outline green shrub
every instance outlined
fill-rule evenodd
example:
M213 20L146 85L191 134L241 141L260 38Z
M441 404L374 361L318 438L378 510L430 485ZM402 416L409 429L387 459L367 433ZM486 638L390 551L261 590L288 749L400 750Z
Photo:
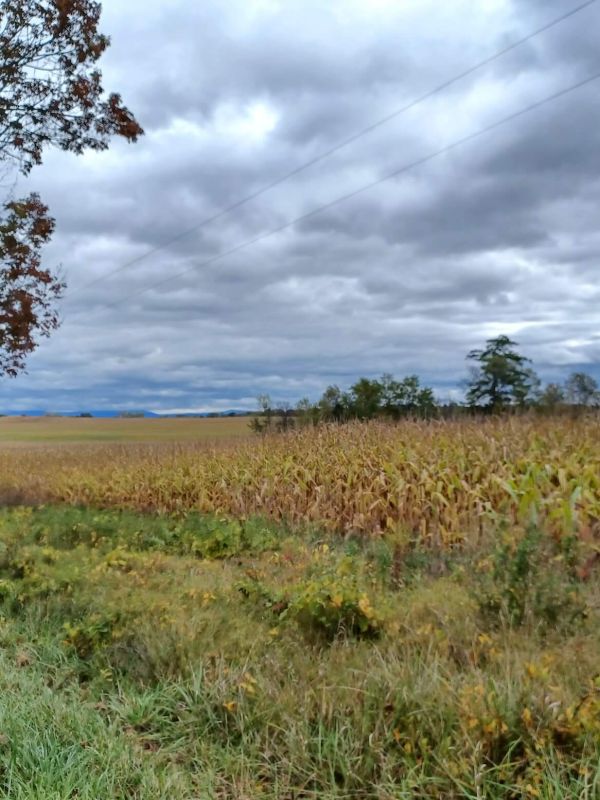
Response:
M259 580L251 579L238 583L238 588L244 596L253 600L282 620L293 619L305 633L321 635L330 640L341 634L362 638L374 638L382 632L383 616L374 606L362 572L362 564L348 555L336 564L324 566L320 564L313 566L302 579L292 586L283 590L272 590Z
M353 576L325 575L319 577L311 578L298 584L291 596L287 607L282 613L282 617L289 616L294 618L303 629L324 634L328 638L333 638L337 635L343 633L359 637L374 637L380 634L383 620L381 616L372 605L369 595L359 584Z

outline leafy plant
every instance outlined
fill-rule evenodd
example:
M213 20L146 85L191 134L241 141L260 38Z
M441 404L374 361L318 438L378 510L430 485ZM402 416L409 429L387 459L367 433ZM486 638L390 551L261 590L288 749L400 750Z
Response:
M288 606L282 613L282 617L291 616L302 628L324 634L329 639L343 633L354 636L371 638L380 635L384 618L373 606L369 595L352 576L326 575L309 579L298 584L290 597Z
M63 627L65 634L65 644L73 648L81 659L88 659L99 649L105 646L115 638L116 627L121 618L120 613L107 613L103 614L97 613L76 624L66 622Z
M575 577L576 550L574 537L565 537L557 543L533 528L523 534L505 535L501 544L496 547L490 556L479 563L475 596L481 613L486 619L497 622L504 621L513 626L520 626L527 622L545 627L563 624L569 626L585 617L585 606L580 596L580 586Z
M374 638L382 632L384 617L380 610L373 606L371 595L361 576L359 561L347 556L334 566L316 567L297 583L283 590L271 590L264 583L256 578L240 582L237 588L245 595L277 615L280 620L292 619L307 633L322 635L330 640L341 634L362 638Z

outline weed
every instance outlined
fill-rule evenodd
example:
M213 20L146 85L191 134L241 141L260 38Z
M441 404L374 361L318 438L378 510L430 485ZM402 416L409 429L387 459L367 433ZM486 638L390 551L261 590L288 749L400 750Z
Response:
M65 622L63 626L65 637L64 641L67 646L72 647L80 659L88 659L96 652L115 639L117 635L117 626L121 619L121 613L111 614L93 614L88 618L76 624Z
M574 567L577 561L576 548L572 536L558 542L531 528L521 535L505 532L502 541L487 558L481 560L477 566L479 577L476 587L476 596L480 611L488 621L505 622L513 626L520 626L527 622L546 628L564 625L570 628L586 617L586 609L580 593L580 584L574 577Z

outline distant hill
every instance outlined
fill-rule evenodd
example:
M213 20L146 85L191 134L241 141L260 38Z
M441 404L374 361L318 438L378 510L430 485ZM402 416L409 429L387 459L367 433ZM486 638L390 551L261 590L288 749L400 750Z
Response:
M166 418L216 418L238 416L247 416L253 413L253 412L246 410L233 409L217 412L193 412L173 414L159 414L159 416Z
M175 414L164 414L141 410L91 410L85 409L81 411L58 411L43 409L29 409L25 410L10 410L0 411L0 415L7 416L43 417L47 416L66 417L79 417L90 414L93 418L117 418L125 414L129 414L146 418L195 418L245 416L253 412L236 409L230 409L219 412L194 412Z
M153 418L162 416L153 412L139 410L126 412L106 410L91 410L85 409L82 411L58 411L42 409L29 409L25 410L8 410L0 412L5 416L14 416L37 417L51 416L62 417L79 417L83 414L90 414L95 418L116 418L120 416L124 413L133 413L148 418Z

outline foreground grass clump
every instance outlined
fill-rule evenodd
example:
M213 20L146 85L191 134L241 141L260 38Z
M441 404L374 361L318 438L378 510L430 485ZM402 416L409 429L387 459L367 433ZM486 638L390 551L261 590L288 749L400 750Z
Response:
M433 544L449 547L493 529L504 519L519 526L535 525L551 535L576 534L587 539L597 535L600 512L600 417L592 415L586 418L517 418L451 422L335 425L215 447L188 445L13 449L0 452L0 496L11 502L51 501L179 514L191 512L246 518L257 515L295 525L315 524L328 531L371 534L407 531Z
M532 528L508 527L468 548L424 547L409 535L370 540L294 532L254 518L238 524L216 518L140 516L134 513L66 508L13 509L0 512L0 660L3 703L0 707L0 797L13 798L274 798L596 798L600 792L600 628L598 580L588 579L591 547L577 539L557 540ZM518 606L518 591L527 586L526 596Z

